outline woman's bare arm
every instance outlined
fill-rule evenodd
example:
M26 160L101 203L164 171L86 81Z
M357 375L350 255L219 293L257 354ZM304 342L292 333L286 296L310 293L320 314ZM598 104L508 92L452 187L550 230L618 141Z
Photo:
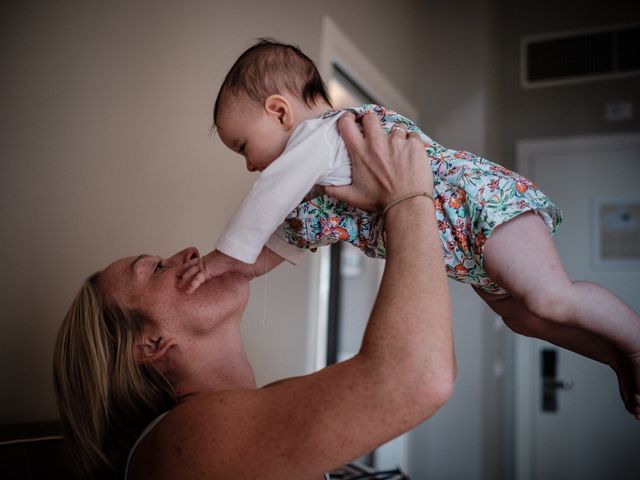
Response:
M322 473L352 460L429 418L450 396L455 375L449 298L432 201L421 195L402 202L390 209L385 220L388 256L380 290L367 327L360 352L355 357L312 374L283 381L263 389L216 392L176 407L151 435L143 450L161 452L145 472L154 478L317 479ZM432 180L422 145L415 139L406 140L404 133L395 133L386 138L376 118L365 117L365 140L348 118L341 123L341 130L352 156L354 172L354 185L346 190L350 201L363 206L368 202L378 211L392 200L412 191L432 191Z

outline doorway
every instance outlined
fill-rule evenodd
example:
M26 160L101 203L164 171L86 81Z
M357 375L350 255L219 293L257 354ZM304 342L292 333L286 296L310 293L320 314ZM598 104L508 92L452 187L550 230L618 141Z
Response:
M358 249L343 243L338 243L328 248L320 249L313 257L315 263L312 267L312 273L318 281L316 290L311 295L317 299L317 314L311 323L317 327L311 331L315 338L315 365L317 370L329 364L348 359L358 352L363 334L378 290L384 266L383 261L367 257ZM416 120L419 113L411 104L339 28L331 18L323 17L320 71L326 82L335 108L347 107L367 103L387 104ZM373 454L362 460L380 469L399 467L406 470L407 466L406 436L404 435L378 448Z
M590 480L613 478L622 480L640 478L639 447L640 425L623 407L614 373L608 367L542 341L517 335L515 349L515 458L516 479L521 480L536 480L559 478ZM640 176L640 134L590 136L518 142L517 151L517 171L535 181L562 210L564 219L554 239L565 267L572 279L596 282L611 290L636 311L640 311L640 213L640 192L637 181ZM549 389L548 377L555 375L555 388Z

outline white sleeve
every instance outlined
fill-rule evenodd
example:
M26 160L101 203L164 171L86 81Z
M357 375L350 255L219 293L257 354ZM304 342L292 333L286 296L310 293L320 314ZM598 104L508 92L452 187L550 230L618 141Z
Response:
M315 119L301 124L292 135L283 154L267 167L258 177L237 211L228 222L216 245L217 250L245 263L254 263L261 250L271 235L284 220L289 212L299 204L310 189L330 170L332 162L332 152L326 137L326 129L322 123Z

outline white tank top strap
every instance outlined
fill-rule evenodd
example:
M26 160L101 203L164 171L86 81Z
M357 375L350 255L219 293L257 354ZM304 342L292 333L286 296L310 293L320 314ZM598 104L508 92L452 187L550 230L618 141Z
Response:
M125 469L124 480L127 480L128 476L128 472L129 466L136 448L143 439L169 412L169 411L163 413L157 417L145 428L136 441L130 451L128 456L126 465Z

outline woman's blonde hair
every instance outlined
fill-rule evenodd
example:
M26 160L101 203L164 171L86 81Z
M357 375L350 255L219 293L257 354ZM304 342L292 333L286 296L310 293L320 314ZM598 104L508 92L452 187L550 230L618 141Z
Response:
M141 312L129 311L106 300L98 285L99 272L87 279L76 296L58 333L54 354L54 384L66 442L77 460L80 473L87 478L123 478L124 469L129 451L144 428L156 417L176 404L175 392L164 376L150 364L144 364L136 361L135 348L147 320Z

